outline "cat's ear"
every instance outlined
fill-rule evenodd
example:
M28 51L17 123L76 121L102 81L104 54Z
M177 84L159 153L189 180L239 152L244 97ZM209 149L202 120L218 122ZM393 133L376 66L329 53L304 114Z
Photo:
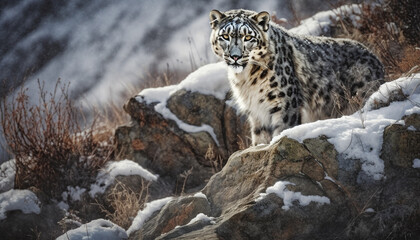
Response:
M268 12L264 11L261 12L254 16L254 18L258 25L260 25L263 31L267 31L269 28L270 16Z
M226 17L225 16L224 14L217 10L212 10L209 15L211 28L214 29L220 24L222 18Z

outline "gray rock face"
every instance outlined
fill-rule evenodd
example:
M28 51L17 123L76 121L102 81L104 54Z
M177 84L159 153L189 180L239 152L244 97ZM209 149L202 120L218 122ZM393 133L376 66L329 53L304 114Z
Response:
M407 129L411 125L417 128L420 118L416 114L405 118L406 126L394 125L385 128L382 157L385 163L385 179L379 181L371 179L359 183L355 181L360 167L355 167L349 172L345 172L346 165L326 137L308 139L301 143L285 137L274 145L253 147L232 154L224 168L212 177L202 191L207 197L208 202L203 199L199 202L193 197L181 197L171 202L147 221L142 229L131 235L129 239L317 239L403 239L416 239L420 234L420 228L418 224L420 220L420 170L412 167L413 158L419 158L418 145L420 139L419 130ZM214 221L200 221L195 224L174 228L186 224L199 213L203 213L210 217L215 217ZM292 183L283 188L283 193L266 193L267 189L279 181ZM319 199L329 199L321 203ZM358 160L346 159L351 162Z
M203 187L206 180L210 178L214 171L212 164L205 156L210 146L212 147L214 156L220 157L221 161L226 162L230 154L239 149L237 140L239 136L245 139L243 132L247 134L246 130L240 132L236 129L246 129L244 119L239 118L233 109L223 101L212 96L181 90L171 96L166 106L181 120L188 124L198 126L205 124L213 127L219 146L208 132L189 133L182 130L174 121L166 119L154 110L154 104L139 103L135 98L130 99L124 106L125 111L133 118L130 125L118 127L115 134L117 149L120 153L120 158L127 158L137 162L141 165L160 175L160 178L172 185L173 193L179 193L183 190L187 192L195 188Z

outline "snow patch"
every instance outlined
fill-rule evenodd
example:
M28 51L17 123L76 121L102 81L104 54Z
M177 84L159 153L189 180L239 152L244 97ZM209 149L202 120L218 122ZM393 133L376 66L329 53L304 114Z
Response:
M137 175L143 178L148 181L157 181L158 176L151 173L145 169L135 162L126 159L121 161L113 162L109 162L104 169L100 171L97 177L96 183L91 185L90 189L91 189L89 193L92 198L94 198L95 194L105 192L106 188L113 183L117 176L122 176Z
M187 132L193 133L205 131L209 133L217 144L218 146L219 143L212 127L203 123L201 126L196 126L188 124L182 121L166 107L167 101L170 97L173 94L179 90L184 89L188 91L197 92L207 95L211 95L219 99L223 100L230 89L229 83L227 77L227 65L223 62L210 64L205 65L189 75L182 82L177 85L168 86L159 88L151 88L142 90L136 98L137 101L147 103L145 104L157 103L154 108L156 112L160 113L165 118L175 121L181 129Z
M97 219L85 224L84 224L77 228L69 231L62 235L57 238L57 240L83 240L87 239L92 240L108 240L127 239L128 236L124 229L115 224L108 220L102 219Z
M362 110L351 115L335 119L322 120L297 126L283 131L280 135L274 137L270 144L274 144L281 138L285 136L296 140L302 143L304 139L315 138L323 135L327 136L330 143L334 144L335 148L339 153L344 155L346 159L360 159L362 163L362 170L374 179L379 180L383 178L384 170L384 161L378 157L382 148L383 136L383 131L386 126L396 123L404 116L416 113L420 113L420 108L415 105L415 103L420 103L420 73L411 77L407 77L383 84L377 92L370 97ZM387 102L390 94L394 89L401 89L403 93L409 95L408 100L404 101L392 102L389 106L374 110L375 103L379 101Z
M197 222L203 222L213 224L215 224L214 217L209 217L203 213L199 213L197 216L192 219L191 220L190 222L185 225L184 226L192 225L193 224ZM178 228L182 227L182 226L177 226L174 228Z
M57 206L61 209L65 211L68 211L69 207L69 206L66 202L62 201L61 200L58 204L57 202Z
M4 192L14 188L14 181L16 169L15 168L15 160L13 159L0 164L0 192Z
M366 208L364 212L368 213L372 213L376 211L372 208L367 208L367 210Z
M327 32L332 23L332 20L338 21L342 16L347 16L351 19L354 26L357 26L360 19L359 15L361 14L361 5L357 4L353 4L351 5L345 5L335 9L326 11L319 12L310 18L303 20L300 25L296 27L289 30L290 32L301 35L307 35L318 36L322 35Z
M192 196L198 198L203 198L207 200L208 200L206 196L206 195L201 192L197 192L199 193L196 193Z
M127 233L129 235L135 231L139 230L143 225L151 216L154 212L158 211L165 205L174 198L170 197L166 197L166 198L155 200L146 204L143 210L139 210L136 217L134 219L131 226L128 228Z
M413 160L413 164L412 167L415 168L420 168L420 159L417 159L417 158Z
M33 213L39 214L41 211L40 206L40 202L36 195L32 191L26 190L18 190L12 189L8 191L0 194L0 220L6 219L6 212L10 211L19 210L26 214Z
M407 130L412 131L416 131L416 128L415 127L411 125L411 126L408 127Z
M308 206L311 202L315 202L321 204L330 204L330 199L324 196L310 195L304 195L299 192L294 192L287 189L286 188L287 185L296 185L292 183L287 181L279 181L274 184L276 185L267 188L265 193L261 193L257 201L264 199L268 194L273 193L279 197L283 199L284 204L285 205L281 208L288 211L293 204L293 201L299 201L300 206Z
M204 222L210 222L211 224L215 224L214 219L215 219L214 217L210 217L202 213L200 213L190 221L187 225L190 225L194 223L199 221Z

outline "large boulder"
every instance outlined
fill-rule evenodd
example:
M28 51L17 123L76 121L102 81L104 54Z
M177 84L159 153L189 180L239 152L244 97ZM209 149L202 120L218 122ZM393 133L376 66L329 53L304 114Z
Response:
M395 239L416 239L420 234L420 200L417 195L420 191L420 169L412 167L413 159L420 157L418 148L411 148L420 142L418 115L411 115L405 118L406 126L392 125L385 129L382 156L385 166L384 179L365 178L362 182L358 176L362 170L358 159L347 159L339 154L325 136L306 140L301 143L285 136L272 145L253 147L234 153L221 171L213 176L201 192L208 198L197 201L197 196L181 197L169 203L162 209L149 218L140 230L130 235L130 239L291 239L384 239L388 237ZM191 223L198 213L214 218L214 222L206 218ZM397 144L408 140L411 145Z
M238 136L245 140L246 129L246 124L244 119L237 115L236 110L227 104L228 96L223 101L213 96L181 89L170 96L167 102L167 108L186 124L197 126L206 124L212 128L215 134L216 140L207 131L193 132L188 132L180 128L176 122L166 118L154 109L155 103L138 102L138 98L131 98L124 106L125 111L131 116L132 120L129 125L121 126L116 130L115 136L117 148L121 158L131 159L146 168L159 175L161 179L172 185L173 192L178 194L202 187L215 171L212 160L205 157L210 147L214 156L221 162L226 162L231 153L239 149Z

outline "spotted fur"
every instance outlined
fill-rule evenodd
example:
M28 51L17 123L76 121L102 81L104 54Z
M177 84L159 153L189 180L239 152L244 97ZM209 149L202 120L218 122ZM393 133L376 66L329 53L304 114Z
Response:
M348 99L357 96L365 97L371 90L375 90L383 80L384 74L383 66L376 56L360 43L346 39L336 39L324 37L298 36L271 22L269 14L265 12L258 13L246 10L232 10L223 13L213 9L210 13L210 22L212 29L210 40L214 53L223 59L229 66L229 79L234 97L240 109L249 116L253 145L269 142L274 135L278 135L283 130L304 123L336 116L344 112L349 108Z

